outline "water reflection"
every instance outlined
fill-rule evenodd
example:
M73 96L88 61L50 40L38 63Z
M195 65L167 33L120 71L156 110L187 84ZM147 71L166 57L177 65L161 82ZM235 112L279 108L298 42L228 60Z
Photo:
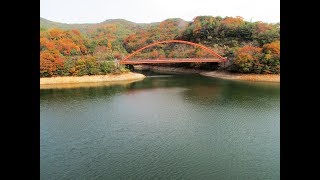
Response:
M153 75L141 81L123 85L119 85L65 89L40 89L40 173L41 179L279 179L279 136L279 86L264 84L228 81L192 75Z
M48 96L50 101L57 101L64 100L62 101L75 100L84 100L87 98L94 99L111 97L115 94L120 93L131 94L145 92L152 89L153 91L160 88L166 89L175 88L186 88L181 93L184 99L191 103L200 104L210 104L223 105L231 103L237 103L245 107L247 103L251 105L253 104L262 107L266 107L268 101L272 100L279 101L279 94L280 88L278 83L262 83L252 82L228 81L207 77L203 77L195 75L153 75L147 76L143 81L129 82L124 82L121 84L100 83L98 87L95 83L84 86L78 87L71 85L65 85L70 86L74 88L50 89L42 89L39 96L43 97Z
M100 82L95 82L77 83L70 83L52 84L44 84L40 85L40 89L64 89L79 88L96 87L104 86L104 87L108 86L112 86L119 85L125 86L133 82L139 81L141 80L122 80L124 81Z

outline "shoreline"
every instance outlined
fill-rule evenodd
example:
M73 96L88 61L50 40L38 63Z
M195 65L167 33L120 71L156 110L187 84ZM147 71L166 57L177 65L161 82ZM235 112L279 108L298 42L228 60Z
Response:
M248 81L259 82L271 82L280 83L280 74L249 74L233 73L223 70L210 71L202 70L191 69L171 67L154 66L144 65L138 65L134 67L136 68L134 69L143 70L151 70L157 72L181 73L194 74L194 73L199 74L203 76L218 78L232 80Z
M105 86L118 85L127 85L133 82L143 80L146 76L142 74L138 73L130 72L120 74L114 75L115 74L102 75L96 75L88 76L90 75L80 76L66 76L52 77L40 78L40 89L70 88L87 87ZM141 70L150 70L156 72L169 73L167 72L181 74L179 73L192 74L198 74L204 76L224 79L233 80L245 81L258 82L271 82L280 83L280 75L274 74L248 74L232 73L223 70L209 71L194 69L189 69L183 68L155 66L143 65L136 65L134 69Z
M124 73L116 75L111 74L105 75L93 75L91 76L87 75L83 76L66 76L52 77L40 78L40 89L62 88L84 87L93 86L118 85L116 84L123 85L128 84L136 81L143 80L146 76L142 74L130 72L126 73Z

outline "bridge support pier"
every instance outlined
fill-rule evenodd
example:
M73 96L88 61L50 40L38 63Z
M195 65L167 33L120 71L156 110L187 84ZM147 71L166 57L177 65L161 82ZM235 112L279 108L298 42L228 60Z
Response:
M130 71L134 71L134 66L131 64L126 64L126 66L125 64L126 68L130 70Z

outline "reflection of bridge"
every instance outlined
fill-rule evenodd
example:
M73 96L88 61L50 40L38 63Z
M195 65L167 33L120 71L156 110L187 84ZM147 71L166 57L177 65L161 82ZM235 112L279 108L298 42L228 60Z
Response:
M136 64L148 64L167 63L191 63L198 62L196 63L209 62L218 62L218 63L227 61L227 58L221 56L209 48L202 45L186 41L178 40L170 40L166 41L163 41L154 43L141 48L137 50L130 54L119 62L121 64L125 64L129 65ZM165 44L168 43L175 43L188 44L197 47L204 50L215 57L217 58L171 58L151 59L142 59L132 60L128 59L145 49L161 44Z

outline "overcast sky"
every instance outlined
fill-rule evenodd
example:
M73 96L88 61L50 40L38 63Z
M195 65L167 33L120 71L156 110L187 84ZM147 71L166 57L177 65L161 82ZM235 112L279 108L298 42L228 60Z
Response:
M280 0L40 0L40 16L49 20L65 23L98 23L108 19L117 19L119 18L138 23L142 23L159 22L169 18L181 18L190 22L195 17L200 15L223 16L221 17L230 16L241 16L248 21L262 21L271 23L280 22Z

